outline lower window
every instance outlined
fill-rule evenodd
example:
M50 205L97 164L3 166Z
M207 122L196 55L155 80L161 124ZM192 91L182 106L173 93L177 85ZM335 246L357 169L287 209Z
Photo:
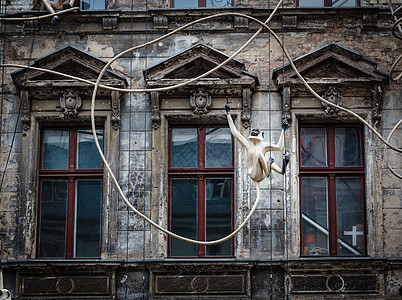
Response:
M94 143L91 130L86 128L74 128L43 129L41 141L40 179L39 234L38 242L39 252L39 257L65 258L80 257L100 257L101 231L102 189L103 174L102 162ZM103 130L97 130L99 142L103 146Z
M230 234L233 229L233 148L232 138L229 128L224 128L211 126L185 127L170 127L169 134L170 138L169 181L169 194L170 198L169 215L169 228L175 233L188 238L201 241L210 241L219 239ZM174 238L169 238L169 255L177 257L198 257L233 256L233 238L215 245L205 246L197 245Z
M301 255L348 256L365 255L366 249L365 205L364 180L363 138L361 126L349 125L329 124L325 125L308 125L300 126L299 160L300 173L301 214L302 232Z

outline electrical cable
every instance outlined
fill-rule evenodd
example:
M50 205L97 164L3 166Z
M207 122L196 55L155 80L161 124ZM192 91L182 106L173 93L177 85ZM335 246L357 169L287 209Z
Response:
M129 256L129 226L130 210L127 205L126 228L126 250L125 265L126 263L125 270L126 274L125 283L125 300L129 299L128 298L128 278L129 268L128 264ZM128 137L128 178L127 189L132 197L133 193L135 198L135 191L132 190L130 177L131 169L131 136L129 130ZM131 24L130 33L130 47L134 46L133 45L133 25L134 21L133 17L134 5L134 0L131 0L131 20L130 26ZM132 127L132 94L129 94L129 129L133 128ZM130 78L129 82L131 88L132 85L132 74L133 68L132 64L133 60L133 54L131 51L130 56Z
M274 286L273 281L273 240L274 242L273 236L274 232L273 227L273 221L272 190L272 176L269 176L269 184L270 190L269 194L270 212L270 269L269 279L270 293L269 295L271 300L273 299L273 290ZM269 118L268 122L269 134L268 140L270 145L272 144L272 122L271 91L271 76L269 76L268 81L268 112ZM268 74L271 74L271 36L268 32ZM272 153L272 149L270 147L269 152L269 163L271 164L273 161ZM268 12L270 9L270 0L268 0ZM268 27L270 24L268 22Z

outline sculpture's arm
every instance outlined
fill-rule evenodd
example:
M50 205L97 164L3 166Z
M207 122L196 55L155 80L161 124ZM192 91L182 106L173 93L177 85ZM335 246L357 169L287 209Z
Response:
M230 114L230 109L229 105L226 105L225 107L226 109L227 117L229 125L231 132L235 138L239 141L242 146L247 147L248 142L246 138L244 138L236 128L234 123Z

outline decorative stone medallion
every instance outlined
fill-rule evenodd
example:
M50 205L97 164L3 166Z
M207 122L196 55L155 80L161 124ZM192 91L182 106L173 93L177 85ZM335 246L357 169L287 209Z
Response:
M340 90L334 87L330 86L323 96L323 98L324 98L330 102L331 102L339 106L342 106L343 102L343 98L340 93ZM321 103L325 109L325 112L328 114L332 114L340 112L338 111L340 110L323 102L321 102Z
M193 113L197 115L207 114L208 113L212 103L212 99L210 95L206 92L202 90L197 91L199 92L194 92L190 97L190 104L193 109Z
M62 108L65 118L69 118L76 117L78 114L78 110L81 106L81 99L78 92L71 89L67 89L67 91L62 91L61 94L59 101L61 109Z

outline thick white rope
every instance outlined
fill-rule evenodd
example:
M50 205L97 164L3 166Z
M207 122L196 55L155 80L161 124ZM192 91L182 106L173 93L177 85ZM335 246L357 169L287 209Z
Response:
M110 175L125 203L137 214L142 218L160 230L176 238L192 243L206 245L211 245L222 242L230 238L245 226L245 221L231 235L215 241L204 242L193 240L177 235L158 225L133 207L128 201L120 187L117 180L112 171L106 159L103 154L97 139L95 128L95 123L94 112L97 89L102 88L124 92L140 92L165 91L186 85L202 78L208 75L226 64L238 54L255 39L257 35L261 32L264 27L273 35L283 50L291 66L299 78L305 86L315 97L321 101L353 115L362 122L376 135L380 138L380 140L390 148L398 152L402 152L402 150L395 147L386 140L367 122L361 117L352 111L337 105L319 96L309 85L298 71L291 58L278 36L272 31L268 25L252 17L243 14L235 13L224 13L210 16L194 21L175 30L161 37L149 42L129 49L116 56L108 63L105 66L99 75L96 84L90 81L54 71L34 67L11 64L5 64L0 66L7 67L15 67L15 66L47 72L83 82L94 86L94 90L91 105L91 120L94 140L102 159ZM254 21L262 26L242 47L226 60L222 63L209 71L195 78L176 85L162 88L146 89L121 89L100 85L101 79L108 68L116 59L129 52L148 46L190 26L209 19L228 15L235 16L240 16ZM266 22L269 22L281 4L283 0L281 0L276 7ZM247 222L254 211L253 208L245 220ZM258 184L257 188L259 192Z
M289 54L282 44L278 36L264 23L250 16L238 13L223 13L199 19L181 27L161 37L147 43L126 50L113 58L104 68L100 74L96 83L91 81L51 70L44 69L35 67L16 64L2 64L1 67L16 67L29 69L46 72L79 81L105 89L127 93L134 92L153 92L166 91L187 85L197 80L201 79L225 65L237 55L249 44L255 39L257 32L240 49L226 60L209 71L197 77L179 84L171 86L159 88L133 89L125 89L106 86L100 84L100 79L104 74L109 66L118 58L127 53L141 48L146 47L190 26L195 24L212 18L231 15L232 16L240 16L254 21L267 29L275 38L283 50L292 68L304 85L316 98L325 103L338 109L346 112L352 115L361 121L365 125L386 145L393 150L402 153L402 149L397 148L391 144L375 129L365 120L357 114L346 108L340 106L325 99L316 93L310 86L299 72L293 62ZM272 13L267 22L273 17ZM273 12L276 12L278 5ZM281 4L282 0L277 4Z
M402 123L402 118L391 131L387 138L388 143L389 142L394 133L397 129ZM398 174L391 166L390 163L388 163L388 167L390 170L392 174L393 174L400 179L402 179L402 175Z

